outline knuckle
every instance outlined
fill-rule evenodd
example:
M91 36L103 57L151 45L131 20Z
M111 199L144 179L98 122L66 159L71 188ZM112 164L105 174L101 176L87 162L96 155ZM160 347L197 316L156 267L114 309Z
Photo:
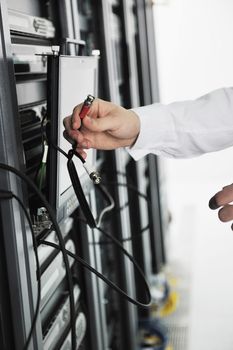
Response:
M65 117L63 120L63 124L66 128L68 126L69 118L70 117Z
M229 184L231 185L227 185L223 187L223 190L232 190L233 192L233 184Z

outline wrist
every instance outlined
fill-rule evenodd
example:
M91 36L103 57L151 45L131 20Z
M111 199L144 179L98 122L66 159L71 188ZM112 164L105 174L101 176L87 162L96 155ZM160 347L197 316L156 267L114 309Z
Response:
M132 132L133 136L129 142L128 148L129 147L133 147L136 142L140 132L140 119L138 115L132 110L131 109L127 111L130 113L130 117L132 120Z

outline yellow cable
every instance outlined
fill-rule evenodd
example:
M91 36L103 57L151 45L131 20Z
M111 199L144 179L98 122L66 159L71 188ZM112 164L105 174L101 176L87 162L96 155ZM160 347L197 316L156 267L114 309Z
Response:
M165 317L173 313L177 308L177 307L179 300L179 294L175 291L171 291L166 302L163 307L159 310L159 316L161 317Z

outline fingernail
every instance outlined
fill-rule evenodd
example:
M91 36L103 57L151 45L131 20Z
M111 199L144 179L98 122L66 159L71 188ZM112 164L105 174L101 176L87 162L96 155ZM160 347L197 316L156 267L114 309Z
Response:
M217 204L215 196L211 198L209 202L209 206L211 210L212 208L214 210L219 208L220 206Z

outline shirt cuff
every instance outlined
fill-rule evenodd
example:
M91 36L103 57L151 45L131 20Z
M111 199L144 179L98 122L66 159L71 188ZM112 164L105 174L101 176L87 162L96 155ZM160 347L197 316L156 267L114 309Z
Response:
M140 132L136 141L133 146L127 149L128 153L136 160L138 160L144 156L151 153L158 155L172 156L168 150L172 148L176 141L176 136L174 123L172 115L164 105L157 103L143 107L140 107L132 109L138 116L140 121Z

